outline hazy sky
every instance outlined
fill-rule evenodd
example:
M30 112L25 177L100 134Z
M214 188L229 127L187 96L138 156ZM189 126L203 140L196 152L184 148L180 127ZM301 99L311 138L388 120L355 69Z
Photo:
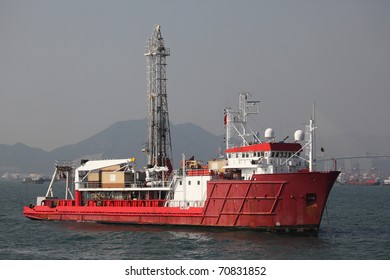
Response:
M260 100L261 114L258 120L260 128L273 127L280 138L303 126L310 116L312 104L315 100L322 135L336 135L346 131L359 135L379 136L390 140L390 1L329 0L325 1L182 1L54 1L34 1L0 0L0 144L12 144L19 142L48 150L81 141L120 120L139 119L146 117L146 61L144 54L146 41L151 36L155 24L159 24L167 47L171 48L171 56L167 58L167 87L170 119L174 124L193 122L216 134L223 134L223 107L236 105L238 92L248 91L254 95L253 99Z

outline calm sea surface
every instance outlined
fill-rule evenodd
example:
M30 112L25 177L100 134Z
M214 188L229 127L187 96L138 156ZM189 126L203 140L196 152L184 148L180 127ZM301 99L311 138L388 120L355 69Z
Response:
M302 237L245 231L227 231L172 227L108 225L91 223L32 221L22 215L23 206L35 202L36 196L44 196L48 185L24 184L18 181L0 180L0 259L5 260L35 259L54 260L72 259L77 260L168 259L240 259L303 260L339 259L350 260L372 260L390 259L390 186L345 186L335 185L331 193L318 237ZM56 191L63 192L62 188Z

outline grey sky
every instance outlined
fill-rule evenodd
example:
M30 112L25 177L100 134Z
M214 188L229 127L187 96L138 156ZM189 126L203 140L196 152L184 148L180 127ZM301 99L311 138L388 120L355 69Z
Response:
M167 58L167 88L171 121L175 124L193 122L216 134L223 134L223 107L237 105L237 92L248 91L254 94L254 98L261 101L261 113L258 123L262 128L273 127L277 136L281 138L299 128L310 116L312 104L315 100L322 135L335 136L346 131L359 135L370 135L390 140L390 1L140 1L0 1L0 144L12 144L19 142L48 150L83 140L120 120L146 118L146 61L144 55L146 41L151 36L155 24L160 24L166 46L171 48L171 56ZM381 150L389 144L384 142L377 152L390 152Z

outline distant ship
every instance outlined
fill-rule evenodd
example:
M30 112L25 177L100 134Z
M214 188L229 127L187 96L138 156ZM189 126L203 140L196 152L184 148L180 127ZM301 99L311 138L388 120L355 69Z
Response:
M328 196L340 171L317 171L314 162L314 117L310 121L305 139L305 134L301 129L294 133L294 142L276 141L273 129L265 129L263 140L247 128L247 116L258 113L257 101L248 101L249 93L239 93L239 110L234 110L229 107L224 110L225 139L226 145L224 158L211 160L205 166L194 158L186 159L183 154L179 169L173 170L169 154L170 144L169 124L165 86L165 58L170 52L165 47L161 36L160 27L157 25L148 46L150 88L148 97L149 105L148 145L143 149L148 158L148 166L140 170L136 167L136 159L132 158L103 160L83 160L75 170L71 165L58 163L51 183L45 196L37 198L36 205L25 206L23 212L26 217L38 220L86 221L126 224L190 226L262 230L275 232L306 233L317 235ZM66 195L63 200L53 195L53 181L58 172L66 178ZM239 141L233 135L238 137Z
M359 164L355 164L352 169L351 173L347 173L343 172L340 175L338 179L341 184L355 186L370 186L379 185L381 184L381 180L379 176L379 172L377 168L375 166L373 169L372 167L370 171L362 171L359 166Z
M24 183L29 183L42 184L46 181L47 181L45 177L39 176L37 177L24 177L22 181Z
M365 186L369 186L380 185L381 183L379 179L356 179L352 180L348 180L344 183L347 185L354 185Z

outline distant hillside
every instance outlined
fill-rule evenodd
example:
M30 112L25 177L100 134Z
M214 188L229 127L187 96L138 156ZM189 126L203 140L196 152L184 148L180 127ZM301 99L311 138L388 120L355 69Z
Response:
M144 167L147 159L141 150L145 145L147 138L147 119L117 122L100 132L78 143L61 147L49 152L36 148L30 147L20 143L13 145L0 144L0 177L4 172L33 173L52 174L55 160L74 160L78 161L83 158L91 159L136 157L138 166ZM177 168L184 152L187 158L194 156L205 163L210 159L218 157L218 149L223 147L223 136L217 136L192 123L175 125L171 124L171 134L173 149L173 164ZM326 158L350 155L379 154L390 154L387 144L390 140L389 138L369 135L360 135L344 132L336 137L317 136L317 148L323 147L325 151L324 156ZM375 160L379 168L388 166L388 160L383 161Z
M38 148L30 147L20 143L13 145L8 145L0 144L0 175L5 172L9 171L16 172L27 172L34 171L43 170L42 167L47 166L46 161L50 159L50 153ZM50 165L53 166L53 164Z
M121 158L136 157L138 165L141 167L145 165L146 159L141 150L145 145L147 138L147 119L117 122L106 129L76 144L64 146L49 152L40 149L27 146L23 144L7 145L0 145L0 175L6 171L21 172L37 172L45 174L52 174L55 160L79 160L82 158ZM194 156L199 159L205 161L217 156L217 150L223 143L223 137L214 135L198 126L190 123L185 124L171 125L171 134L174 156L173 160L175 168L178 166L183 153L188 157Z

